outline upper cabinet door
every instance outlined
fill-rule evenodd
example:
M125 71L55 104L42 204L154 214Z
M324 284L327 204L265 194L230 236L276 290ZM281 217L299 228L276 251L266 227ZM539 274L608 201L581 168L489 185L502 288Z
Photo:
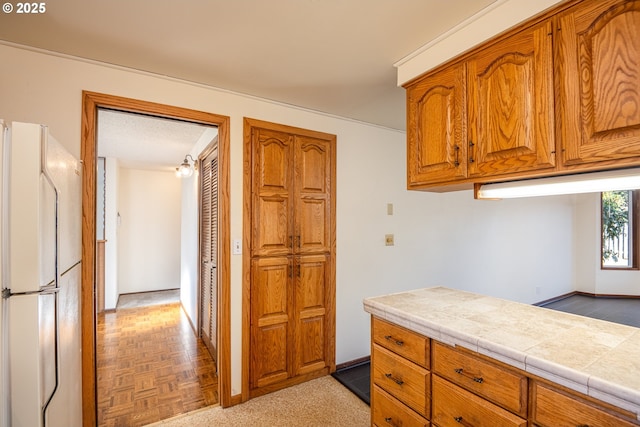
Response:
M594 0L579 4L562 15L558 20L557 56L560 105L560 132L564 163L568 165L640 156L640 1L608 0Z
M331 196L332 178L331 160L333 155L331 141L309 137L296 136L294 159L295 181L294 210L295 219L293 244L295 253L313 253L328 252L331 247L330 241L331 231Z
M555 167L553 69L552 26L550 21L545 21L498 42L474 54L468 61L468 72L469 122L468 173L470 177L527 171Z
M447 68L433 75L420 80L407 87L407 171L408 187L426 183L451 181L466 177L467 168L466 163L467 150L466 123L466 83L465 64L461 63Z
M254 241L253 256L276 255L284 255L291 252L293 243L293 233L289 219L291 215L292 203L291 198L293 182L292 178L293 148L294 137L286 133L262 129L257 129L252 137L254 146L253 169L253 195L255 207L253 211L253 231Z

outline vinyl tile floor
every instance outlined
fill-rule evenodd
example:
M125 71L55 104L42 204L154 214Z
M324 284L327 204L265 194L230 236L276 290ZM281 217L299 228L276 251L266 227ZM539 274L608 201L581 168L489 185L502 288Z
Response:
M594 297L583 295L572 295L572 296L550 303L542 305L542 307L565 312L631 326L640 327L640 298L618 298Z

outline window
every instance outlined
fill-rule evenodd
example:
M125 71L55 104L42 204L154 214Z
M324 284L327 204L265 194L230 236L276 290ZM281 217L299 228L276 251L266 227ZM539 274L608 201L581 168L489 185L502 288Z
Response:
M637 235L638 225L637 217L640 212L637 205L640 200L640 190L632 190L628 191L610 191L601 193L601 225L601 268L606 269L637 269L638 241Z

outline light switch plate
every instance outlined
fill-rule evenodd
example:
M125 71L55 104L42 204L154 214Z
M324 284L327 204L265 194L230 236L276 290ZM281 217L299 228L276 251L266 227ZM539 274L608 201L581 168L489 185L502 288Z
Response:
M234 239L232 243L232 252L235 256L236 255L242 254L242 249L241 240L239 239Z

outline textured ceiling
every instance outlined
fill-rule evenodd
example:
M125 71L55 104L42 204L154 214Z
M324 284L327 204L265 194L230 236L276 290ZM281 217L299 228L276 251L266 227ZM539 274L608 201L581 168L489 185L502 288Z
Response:
M217 136L217 128L181 121L101 109L98 113L98 156L118 158L120 166L127 168L163 170L172 171L178 166L197 143L204 147Z
M495 1L490 0L155 0L56 0L45 3L47 12L39 14L0 13L0 40L6 41L174 77L400 130L405 129L405 109L404 90L396 86L396 73L393 64Z

